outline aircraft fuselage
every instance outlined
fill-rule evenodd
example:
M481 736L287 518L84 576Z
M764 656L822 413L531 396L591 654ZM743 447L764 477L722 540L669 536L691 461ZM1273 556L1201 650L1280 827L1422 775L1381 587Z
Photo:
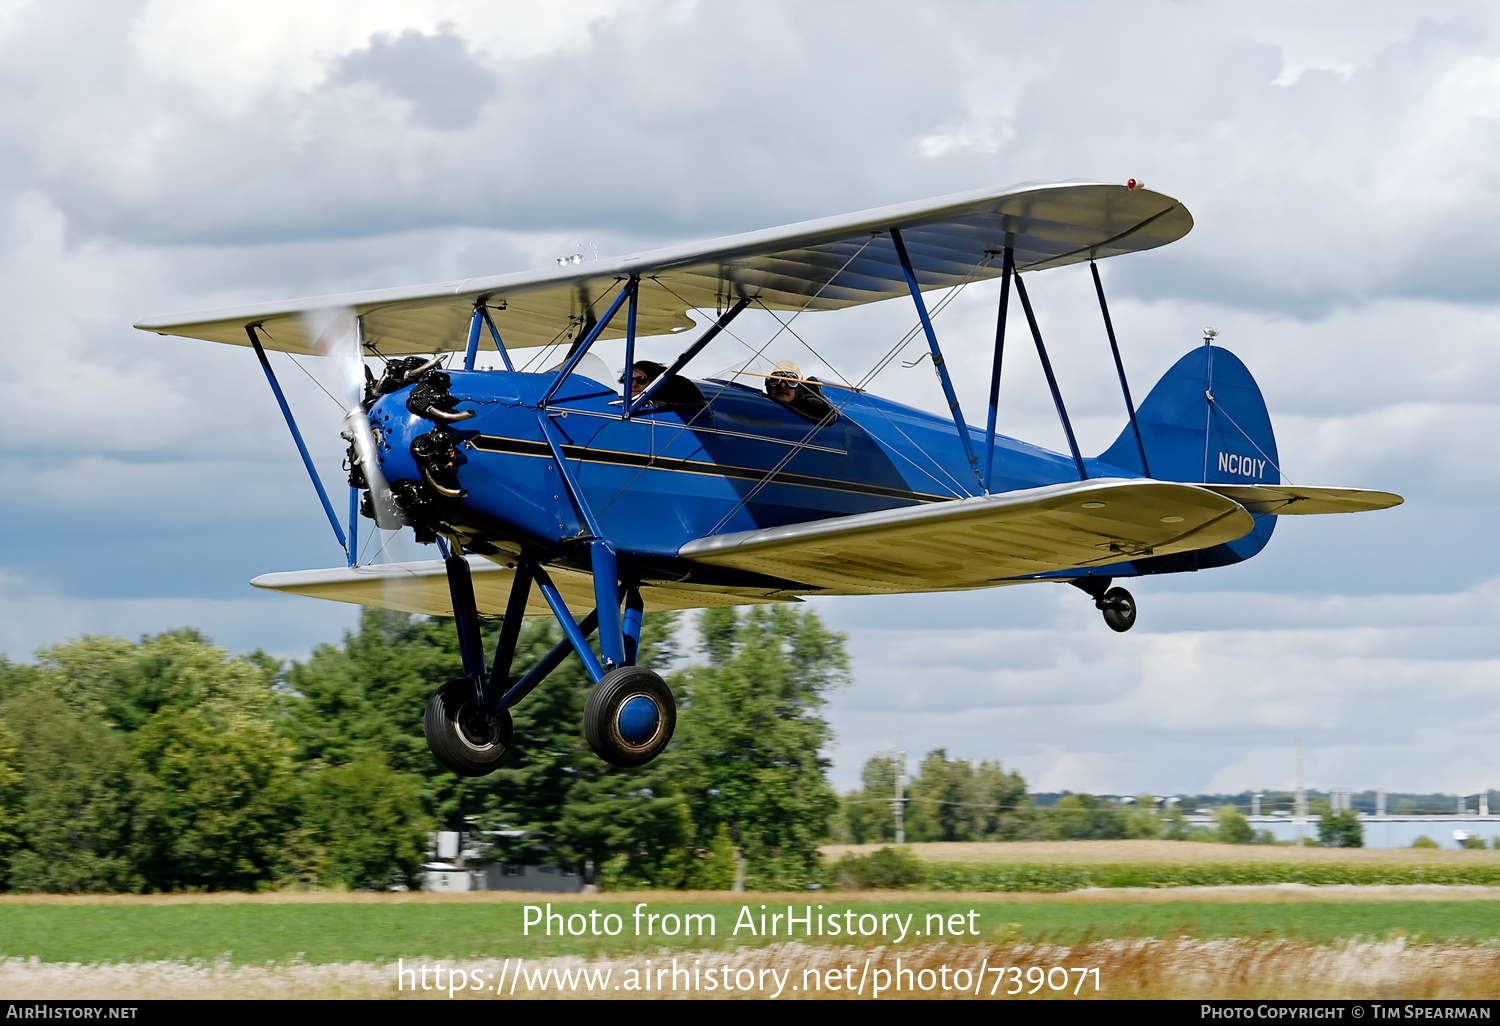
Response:
M625 421L618 391L576 373L566 381L544 414L537 407L556 375L499 371L449 372L456 413L475 412L447 429L462 436L453 471L465 495L448 501L450 523L458 517L492 539L518 542L560 555L587 530L561 478L539 418L548 417L572 474L602 533L622 558L654 563L675 561L680 546L696 538L958 498L980 491L953 422L874 395L829 387L826 395L840 411L833 423L816 424L751 387L718 381L697 381L707 403L697 410L643 409ZM383 470L389 482L422 480L422 466L413 455L412 443L435 429L434 420L410 412L409 387L378 398L369 414L380 436ZM997 436L992 490L1000 491L1077 480L1072 459L1011 438ZM1090 477L1139 477L1095 459L1085 461ZM974 452L983 452L983 431L972 431Z

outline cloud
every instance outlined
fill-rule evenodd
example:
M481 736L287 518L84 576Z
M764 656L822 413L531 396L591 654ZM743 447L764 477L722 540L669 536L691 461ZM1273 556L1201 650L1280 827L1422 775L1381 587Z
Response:
M87 599L61 594L13 572L0 570L0 652L14 660L27 661L35 650L87 634L136 638L184 626L198 627L217 644L239 653L260 648L282 659L307 658L316 645L338 641L343 632L357 626L357 606L292 599L298 615L286 616L286 596L254 596L238 600L207 601L194 598L115 598Z
M494 79L472 56L451 25L446 25L433 36L410 29L395 37L382 33L373 37L368 48L343 56L331 81L342 83L368 83L411 104L413 117L419 124L436 129L470 128L497 87Z
M909 745L1016 761L1038 786L1115 789L1264 785L1302 733L1314 768L1343 784L1466 788L1492 764L1484 740L1494 662L1492 504L1500 498L1487 447L1499 427L1496 262L1500 48L1493 8L1473 2L1197 6L1176 4L760 3L752 17L726 4L589 0L539 6L517 0L223 0L0 2L0 463L11 546L0 565L1 648L15 656L79 630L143 632L195 621L231 645L296 651L350 623L347 608L248 593L244 579L262 571L338 563L323 517L250 352L134 333L129 323L148 314L545 266L567 251L618 253L952 191L1025 180L1136 177L1187 202L1198 225L1180 244L1101 266L1136 399L1212 324L1261 382L1292 480L1400 490L1408 505L1376 515L1286 520L1264 555L1238 567L1139 583L1142 623L1128 636L1107 634L1087 599L1065 587L818 604L852 638L861 682L835 702L841 780L903 728ZM1100 452L1126 423L1086 270L1041 274L1030 288L1084 450ZM908 303L798 319L800 339L776 342L811 372L861 376L915 323ZM969 419L983 421L996 288L973 286L936 320ZM1022 323L1013 321L1001 399L1001 431L1060 450L1065 444ZM295 363L274 358L326 481L339 482L338 408ZM871 384L880 393L940 413L943 403L927 363L903 371L900 356ZM747 312L734 332L757 347L777 328ZM704 359L717 368L742 351L726 336ZM643 340L642 356L675 356L679 341Z
M1155 596L1130 634L1111 635L1085 600L1070 589L1034 587L963 596L973 612L986 611L992 626L939 628L925 622L873 630L850 618L851 599L826 610L830 623L850 629L857 685L836 696L829 709L841 743L835 752L836 777L852 788L864 758L902 743L915 755L944 746L953 757L1004 758L1038 788L1113 792L1126 787L1166 792L1289 786L1291 743L1299 736L1319 755L1311 782L1415 790L1472 789L1500 776L1500 764L1485 741L1500 663L1499 578L1459 593L1350 597L1198 593L1190 597ZM1051 610L1049 628L1008 627L1006 612L1023 604ZM1274 775L1267 751L1284 761Z

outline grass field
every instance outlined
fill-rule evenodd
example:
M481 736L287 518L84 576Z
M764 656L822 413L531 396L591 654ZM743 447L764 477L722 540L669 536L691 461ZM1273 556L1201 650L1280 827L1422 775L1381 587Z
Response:
M293 893L256 895L0 896L0 997L341 996L433 996L395 992L396 966L417 963L463 965L491 990L521 963L540 972L611 968L619 981L646 964L718 965L731 972L827 974L858 965L877 979L902 967L1003 965L1050 971L1061 965L1098 968L1102 990L1088 997L1500 997L1500 886L1281 886L1156 887L1000 894L992 892L806 892L780 895L666 892L556 896L484 892L466 895ZM1246 848L1179 842L1084 842L1043 844L913 846L928 867L1111 872L1120 867L1165 878L1203 869L1438 870L1500 867L1500 852ZM619 916L619 936L575 936L524 930L526 906L549 903L562 916ZM763 935L760 916L786 912L788 904L856 926L855 934L788 935L784 919ZM660 918L649 935L636 936L634 914L641 901L647 914L712 917L712 934L663 936ZM587 996L544 986L534 996ZM779 996L849 996L823 989ZM697 996L770 996L768 991L705 994ZM940 988L916 996L960 996ZM1044 987L1034 997L1066 996ZM941 938L930 929L940 918L945 927Z
M713 916L713 934L662 936L659 922L650 936L634 936L635 901L554 902L554 912L618 914L623 930L618 937L523 934L524 902L483 900L346 902L117 902L109 904L0 903L0 957L67 963L197 961L229 964L383 962L405 959L540 958L563 955L594 957L632 952L733 949L789 940L783 919L773 937L734 928L746 906L758 928L760 912L821 911L807 896L737 896L737 900L662 901L663 895L640 895L648 911ZM929 938L929 917L964 917L963 942L1076 944L1112 938L1279 938L1314 944L1401 936L1413 942L1500 943L1500 901L1385 900L1297 901L995 901L990 894L956 902L947 894L914 901L904 895L847 901L825 894L821 912L858 926L862 915L869 934L852 938L857 945L909 945ZM844 932L807 937L800 925L791 939L810 945L850 943ZM885 935L874 932L876 918L900 916L884 919ZM908 923L906 939L899 939L900 920Z

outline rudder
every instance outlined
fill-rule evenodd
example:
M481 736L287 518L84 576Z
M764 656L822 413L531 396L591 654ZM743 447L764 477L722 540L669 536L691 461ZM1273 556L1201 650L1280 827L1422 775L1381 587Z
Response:
M1233 353L1223 348L1204 344L1186 354L1158 381L1136 412L1150 473L1143 466L1134 431L1128 423L1117 439L1099 458L1104 462L1124 470L1165 481L1225 484L1280 484L1279 458L1269 415L1259 387L1244 364ZM1199 552L1199 567L1237 562L1256 554L1268 541L1275 523L1274 516L1259 516L1254 532L1232 543Z

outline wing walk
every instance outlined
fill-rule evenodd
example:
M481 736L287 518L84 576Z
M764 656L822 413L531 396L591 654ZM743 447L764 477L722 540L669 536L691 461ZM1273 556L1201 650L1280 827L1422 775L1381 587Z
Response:
M444 563L440 560L422 561L271 573L254 578L251 583L258 588L423 615L450 617L453 613ZM647 612L795 600L770 590L643 582L640 590ZM502 616L506 608L514 571L475 554L468 556L478 609L482 615ZM570 609L580 613L593 608L594 593L591 575L552 565L547 570ZM552 616L538 588L531 591L526 616Z
M648 337L692 328L691 309L716 310L745 295L777 310L834 310L908 294L904 276L889 239L875 237L900 228L922 289L938 289L1001 274L1000 251L1012 244L1018 270L1029 271L1154 248L1183 237L1194 224L1186 208L1173 198L1152 191L1099 183L1064 183L979 191L891 206L576 266L147 319L136 328L239 345L247 344L246 325L260 325L265 347L306 354L317 351L300 315L310 311L351 306L361 317L366 341L387 355L463 350L474 305L487 304L508 348L550 345L570 323L576 326L630 275L641 276L637 331ZM624 323L607 328L603 337L621 337Z
M848 594L957 589L988 586L1012 577L1106 564L1138 556L1167 554L1205 548L1241 537L1253 529L1253 518L1239 503L1200 486L1153 481L1107 479L1064 484L694 540L678 551L686 559L783 578L808 588Z

